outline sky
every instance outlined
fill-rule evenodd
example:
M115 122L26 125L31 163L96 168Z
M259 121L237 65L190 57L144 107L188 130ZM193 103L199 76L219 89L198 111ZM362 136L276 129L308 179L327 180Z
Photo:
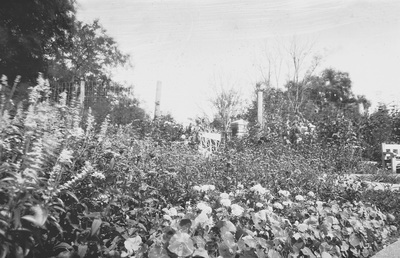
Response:
M155 93L157 81L162 82L161 103L162 113L170 113L178 122L187 122L189 118L205 115L212 116L210 100L220 85L227 89L232 87L242 94L244 104L249 104L254 96L255 84L265 78L267 67L272 67L273 75L272 86L281 88L291 70L287 52L294 43L301 49L308 49L303 66L304 70L310 66L312 57L317 54L322 58L316 73L327 67L349 73L352 82L353 92L358 95L365 95L372 103L374 108L379 103L400 104L400 1L392 0L231 0L77 0L78 6L77 15L78 19L89 22L97 18L107 31L118 43L121 50L131 55L132 67L115 70L115 79L133 85L135 94L141 101L143 106L151 115L154 111Z

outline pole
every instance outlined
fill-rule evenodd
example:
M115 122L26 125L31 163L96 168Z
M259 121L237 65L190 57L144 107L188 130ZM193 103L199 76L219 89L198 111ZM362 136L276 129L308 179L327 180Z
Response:
M154 119L155 119L159 117L161 112L160 109L161 92L162 85L161 81L157 81L156 92L155 108Z
M257 113L258 123L262 129L263 125L263 90L259 89L257 92L257 102L258 106Z
M85 81L82 80L80 83L80 103L82 108L84 107L85 93Z

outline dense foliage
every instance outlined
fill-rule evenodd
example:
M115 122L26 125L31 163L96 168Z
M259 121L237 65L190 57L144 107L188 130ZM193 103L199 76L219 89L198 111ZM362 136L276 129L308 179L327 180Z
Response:
M71 48L71 35L73 34L75 19L75 4L73 0L43 0L39 1L21 0L6 0L1 2L0 15L0 72L14 79L18 75L23 76L23 80L31 79L35 79L39 72L46 72L49 65L59 54Z
M24 110L20 107L11 115L5 97L1 101L0 142L0 229L1 257L205 257L322 257L368 257L390 241L397 231L398 219L389 213L400 214L388 199L398 195L367 188L360 182L342 176L338 164L345 164L337 154L347 149L334 149L317 142L312 134L305 135L298 144L288 144L281 141L249 139L238 140L227 145L227 149L218 155L205 157L199 153L195 143L186 139L193 138L195 131L187 130L166 116L154 121L133 122L127 125L112 125L108 117L98 126L90 112L82 121L81 110L76 102L66 106L67 95L62 94L60 103L53 104L48 101L49 84L39 77L37 86L31 90L28 109Z

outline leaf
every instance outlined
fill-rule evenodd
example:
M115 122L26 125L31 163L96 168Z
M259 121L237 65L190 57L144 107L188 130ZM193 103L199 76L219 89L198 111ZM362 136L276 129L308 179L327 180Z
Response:
M92 223L90 234L90 236L93 236L98 234L100 229L101 223L102 225L102 220L100 219L94 219Z
M168 247L169 250L179 256L181 256L185 257L191 255L194 251L194 246L189 234L185 233L181 233L179 232L172 236L171 240L170 238L170 243Z
M233 257L234 254L233 253L230 247L225 243L220 243L222 244L219 244L218 248L220 256L222 256L224 258L229 258Z
M73 248L72 246L67 243L63 242L62 242L58 244L52 249L56 250L61 249L72 250Z
M65 193L71 197L78 203L79 203L79 200L75 194L70 191L65 191Z
M149 258L169 258L167 251L160 245L153 245L150 249L148 255Z
M310 257L311 258L316 258L316 257L313 253L308 247L305 247L301 249L302 253L305 255Z
M31 222L35 225L40 227L44 225L47 220L48 214L47 210L43 209L41 206L37 205L31 208L34 213L34 215L26 215L21 218L23 219Z
M257 243L254 238L248 235L242 238L244 240L245 244L251 248L254 248L255 249L257 245Z
M324 251L324 252L321 253L321 258L332 258L332 257L329 253Z
M301 224L297 225L297 227L300 232L304 232L308 229L308 225L306 224Z
M294 239L297 240L301 238L302 238L301 233L300 235L297 231L293 236Z
M268 251L268 257L271 258L282 258L282 256L275 250L272 249Z
M208 252L204 249L196 249L193 254L192 257L198 257L209 258Z
M356 247L361 243L360 239L357 237L355 233L351 234L349 238L349 242L351 246Z
M84 258L88 249L88 246L86 245L79 245L78 248L78 253L79 257Z

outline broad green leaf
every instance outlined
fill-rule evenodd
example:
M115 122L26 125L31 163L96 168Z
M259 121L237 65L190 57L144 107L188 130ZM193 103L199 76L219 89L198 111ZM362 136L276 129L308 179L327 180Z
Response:
M305 247L301 249L302 253L305 255L310 257L311 258L316 258L316 257L311 250L312 249L307 248L309 247Z
M324 251L324 252L321 253L321 258L332 258L332 257L329 253Z
M300 235L297 231L293 236L294 239L297 240L301 238L302 237L301 234Z
M350 235L349 240L350 245L354 247L357 247L361 242L360 240L355 233L354 233Z
M208 252L204 249L196 249L193 254L192 257L198 257L209 258Z
M304 232L308 229L308 225L306 224L301 224L297 225L297 227L300 232Z
M90 234L90 236L93 236L98 234L100 229L101 223L102 225L102 220L100 219L94 219L92 223Z
M31 207L31 209L34 213L34 215L26 215L21 218L23 219L32 222L34 225L39 226L39 227L44 225L46 221L48 216L48 212L45 209L38 205Z
M268 251L268 257L271 258L282 258L282 256L276 251L272 249Z
M235 255L234 254L231 248L225 243L220 243L222 244L219 244L218 248L220 256L222 256L224 258L231 258Z
M78 248L78 254L80 258L84 258L88 249L88 246L86 245L79 245Z
M148 257L151 258L169 258L168 253L165 249L165 248L160 245L153 245L150 249L148 253Z
M172 236L170 240L168 248L169 250L179 256L184 257L191 255L194 251L194 247L192 239L191 239L189 234L179 232Z

